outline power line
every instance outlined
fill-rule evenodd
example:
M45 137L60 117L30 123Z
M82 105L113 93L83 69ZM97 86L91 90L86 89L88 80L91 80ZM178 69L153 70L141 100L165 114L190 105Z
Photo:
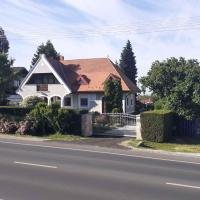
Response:
M196 17L192 22L191 18L186 24L181 17L181 21L178 22L181 24L177 24L177 19L176 21L166 20L156 20L138 24L134 24L132 23L128 24L108 25L100 28L92 29L86 28L88 29L80 29L79 32L71 30L72 31L66 30L56 30L56 32L52 32L52 29L40 30L36 30L27 28L27 36L20 36L20 30L17 31L19 36L18 38L10 38L8 39L15 40L25 40L38 39L42 37L40 36L47 36L53 39L53 38L57 39L61 38L80 38L108 36L116 35L131 34L147 34L157 32L181 31L190 30L199 30L200 28L200 17ZM0 38L3 38L5 36L0 35Z

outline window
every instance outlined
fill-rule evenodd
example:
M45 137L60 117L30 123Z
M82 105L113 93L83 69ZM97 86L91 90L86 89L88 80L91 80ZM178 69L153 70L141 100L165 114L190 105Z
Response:
M133 105L133 99L131 99L131 105Z
M88 107L88 98L82 98L81 97L80 102L81 107Z
M127 107L129 104L129 98L127 98L126 101Z
M33 74L27 83L28 84L59 84L58 80L56 78L53 74L49 73L35 73L37 74Z
M64 106L68 106L71 107L71 97L65 97L64 102Z

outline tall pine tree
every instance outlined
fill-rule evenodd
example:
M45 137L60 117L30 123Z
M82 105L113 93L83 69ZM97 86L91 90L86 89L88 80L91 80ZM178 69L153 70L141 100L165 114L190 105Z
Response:
M5 105L7 100L6 99L10 92L12 87L12 77L13 79L12 73L11 66L13 63L13 59L9 60L8 57L9 43L3 29L0 26L0 90L1 88L0 97L0 105Z
M125 74L132 82L136 84L137 80L136 81L137 76L137 72L136 61L133 50L132 51L132 46L130 41L128 40L125 47L124 47L122 52L121 54L120 63L119 61L119 66L121 69Z
M3 29L2 28L1 26L0 28L0 53L8 53L9 47L9 43Z
M43 44L43 43L39 46L38 47L36 53L35 53L31 63L31 67L33 67L39 58L40 56L40 54L45 54L46 56L47 57L55 59L58 59L59 55L59 54L55 49L53 45L49 39L46 43L47 44Z

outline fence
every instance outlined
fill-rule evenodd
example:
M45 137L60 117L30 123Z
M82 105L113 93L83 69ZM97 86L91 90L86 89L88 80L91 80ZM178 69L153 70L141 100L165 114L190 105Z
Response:
M177 126L176 126L177 128L177 132L181 135L188 136L192 136L199 135L200 137L200 117L199 119L189 120L182 119L178 119Z

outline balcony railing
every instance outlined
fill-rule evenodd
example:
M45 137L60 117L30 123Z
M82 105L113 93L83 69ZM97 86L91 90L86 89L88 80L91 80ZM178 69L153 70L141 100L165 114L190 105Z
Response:
M36 90L39 91L48 91L48 84L39 84L36 86Z

